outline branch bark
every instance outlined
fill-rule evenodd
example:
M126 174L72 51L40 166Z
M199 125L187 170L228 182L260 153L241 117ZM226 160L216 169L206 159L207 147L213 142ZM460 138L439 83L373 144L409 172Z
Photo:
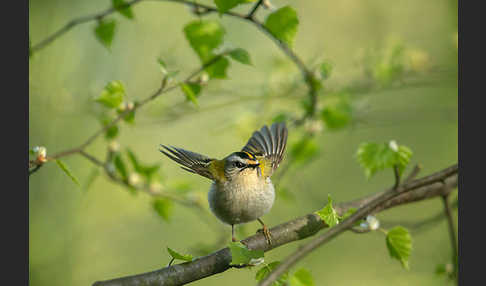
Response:
M378 197L383 196L387 191L364 197L354 201L338 204L334 207L341 216L350 208L361 208L355 214L325 234L343 225L364 208L368 210L357 215L362 217L368 214L382 211L393 207L440 196L452 191L457 185L457 164L448 168L425 177L408 182L398 188L398 194L374 206L370 203ZM181 285L223 272L230 268L231 254L229 248L225 248L190 262L174 265L150 272L104 281L97 281L92 285L99 286L132 285ZM321 230L328 227L317 214L311 213L284 223L270 229L272 236L272 245L267 244L264 236L259 233L247 238L242 241L248 248L267 251L294 241L300 240L314 235Z

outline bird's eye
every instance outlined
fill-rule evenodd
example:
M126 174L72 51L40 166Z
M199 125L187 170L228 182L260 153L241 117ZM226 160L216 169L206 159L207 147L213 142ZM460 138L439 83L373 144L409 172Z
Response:
M238 161L236 161L235 163L234 161L234 166L235 166L239 168L243 168L245 165L242 163Z

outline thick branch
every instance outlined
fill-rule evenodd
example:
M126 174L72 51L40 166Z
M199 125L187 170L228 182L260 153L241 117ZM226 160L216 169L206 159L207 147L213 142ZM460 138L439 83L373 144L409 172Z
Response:
M417 179L407 184L399 186L398 188L391 188L375 196L365 204L359 206L358 210L342 222L325 233L317 237L310 242L291 254L264 279L259 284L259 286L268 286L291 267L311 252L319 247L335 238L338 235L352 227L356 222L374 211L376 212L378 208L383 207L394 198L400 197L416 189L435 183L439 183L439 188L444 192L445 178L457 174L458 170L457 164L434 174L421 179Z
M174 265L150 272L106 281L100 281L93 284L98 286L131 285L182 285L194 281L225 271L230 268L231 254L227 247L218 251L190 262ZM335 208L342 216L350 207L370 207L362 216L397 206L443 195L445 191L449 192L457 186L457 164L451 167L420 179L413 180L398 188L400 194L385 201L381 204L371 207L370 203L377 195L372 195L351 202L338 204ZM251 249L257 249L267 251L294 241L300 240L311 236L327 226L316 213L311 213L279 225L270 229L272 236L272 245L267 244L265 238L261 233L246 238L242 242ZM342 224L351 219L344 220ZM341 224L331 229L338 228Z

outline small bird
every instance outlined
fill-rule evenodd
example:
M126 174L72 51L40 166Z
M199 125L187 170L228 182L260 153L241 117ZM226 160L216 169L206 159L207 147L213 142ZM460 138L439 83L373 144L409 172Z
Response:
M272 124L270 128L265 125L259 131L255 131L241 151L234 152L220 160L172 146L161 145L161 152L174 161L180 164L182 169L205 177L213 181L208 194L209 205L212 212L218 219L232 227L232 241L236 242L234 225L258 220L262 226L262 230L268 244L271 244L271 234L261 218L265 214L269 212L274 202L275 196L275 190L270 178L279 165L283 158L286 147L288 132L284 122Z

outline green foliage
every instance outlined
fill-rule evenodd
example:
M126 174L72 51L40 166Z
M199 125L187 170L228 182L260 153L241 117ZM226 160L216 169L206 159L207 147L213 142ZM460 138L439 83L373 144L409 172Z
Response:
M214 0L214 2L216 5L218 9L220 14L224 13L240 4L248 2L247 0Z
M378 170L383 170L386 168L392 168L397 165L400 176L408 164L412 155L412 151L408 147L401 145L397 145L394 140L387 143L380 144L376 143L362 143L359 147L356 155L359 162L364 169L367 179L371 178Z
M117 152L116 152L113 157L113 162L118 173L121 177L123 181L128 182L128 175L127 168L121 156L121 153Z
M280 261L275 261L273 262L265 265L261 268L259 270L256 274L255 277L256 280L259 281L263 280L266 277L280 264ZM272 286L285 286L288 279L288 272L286 272L280 276L276 281L272 283Z
M294 164L301 164L306 163L311 160L315 158L318 154L319 148L314 139L308 137L304 137L299 141L292 145L291 148L290 153L294 160Z
M112 4L115 9L121 14L127 18L129 19L133 19L134 18L134 14L133 13L130 5L128 6L123 7L126 3L126 1L124 0L112 0Z
M388 85L398 78L403 74L404 70L404 55L405 47L400 43L396 43L391 47L379 62L375 64L373 71L373 77L377 80L380 85L384 86Z
M213 51L223 43L225 31L219 22L214 20L194 20L188 24L184 27L184 31L185 35L191 46L195 51L203 62L206 62L211 59L214 55Z
M98 21L98 25L95 27L94 31L96 38L100 41L101 45L102 43L109 51L113 40L116 28L116 21L113 19L107 20L103 19Z
M123 85L120 81L116 80L108 83L97 98L95 98L95 101L100 103L106 107L111 108L115 108L119 107L122 103L125 95L125 90Z
M253 260L251 259L256 259L263 258L265 253L261 250L249 250L245 245L240 242L231 242L229 245L232 257L232 261L231 264L234 265L245 265L249 264Z
M331 74L333 67L331 63L326 61L327 62L323 62L320 66L319 69L322 81L323 80L325 80L329 78Z
M65 163L58 159L56 160L55 160L57 164L61 169L76 185L80 186L80 184L78 180L72 173L68 167Z
M321 117L328 129L333 130L341 129L347 126L351 122L352 116L352 109L351 104L349 98L345 95L338 95L329 99L327 103L323 109L321 113Z
M229 52L229 56L233 59L243 64L250 65L252 65L251 60L249 53L245 50L241 48L237 48Z
M172 215L173 204L171 200L163 198L157 198L159 199L155 199L152 203L152 206L157 213L163 220L168 221L169 221L170 217L171 213Z
M111 126L105 131L105 138L109 140L117 137L119 133L119 129L117 125L115 124ZM108 118L110 117L106 117L101 119L101 123L105 126L106 126L112 122L112 119Z
M159 164L149 165L144 165L139 162L135 155L131 150L127 148L127 154L130 161L136 173L140 174L144 177L149 181L151 180L155 173L159 170L160 166Z
M229 60L224 57L220 56L218 57L220 57L216 62L205 68L205 70L208 74L210 78L214 78L223 79L227 78L226 71L230 64Z
M313 286L315 285L313 279L313 278L309 270L302 268L298 270L289 278L290 286Z
M190 254L181 254L168 247L167 248L167 249L172 258L175 259L186 261L190 261L189 262L193 260L193 256Z
M201 89L201 85L197 83L182 83L180 86L182 91L185 95L187 100L192 102L194 105L198 106L197 96L198 97L199 96Z
M290 46L294 45L293 44L294 38L297 32L299 22L296 11L292 7L288 6L285 6L268 15L265 21L264 26L277 38Z
M407 229L400 226L397 226L388 231L386 237L386 244L389 251L390 256L400 261L403 267L408 270L409 268L408 260L412 249L412 240L410 235Z
M339 222L339 216L332 206L332 200L330 195L328 195L328 204L322 209L316 212L315 213L319 215L322 220L330 227L332 227L338 224Z

